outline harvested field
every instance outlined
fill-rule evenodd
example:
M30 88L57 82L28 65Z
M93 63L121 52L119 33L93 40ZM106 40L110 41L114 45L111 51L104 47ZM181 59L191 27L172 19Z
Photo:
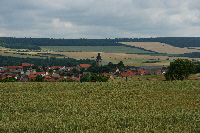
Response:
M189 49L185 47L186 48L181 48L172 46L168 44L156 42L119 42L126 45L128 45L138 47L143 48L147 50L151 50L159 53L176 54L181 54L193 52L200 52L200 50L194 49Z

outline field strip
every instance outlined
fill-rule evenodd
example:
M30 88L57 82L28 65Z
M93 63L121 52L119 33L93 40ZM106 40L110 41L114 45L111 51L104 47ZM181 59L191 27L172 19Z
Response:
M133 46L146 49L146 50L150 50L160 53L175 54L181 54L193 52L200 52L200 50L194 49L189 49L185 47L183 48L175 47L168 44L156 42L119 42L126 45L128 45Z
M161 60L167 60L165 59L169 58L169 60L178 59L178 58L185 59L191 59L189 60L193 59L200 60L200 58L196 58L180 57L172 57L162 56L158 56L142 55L133 54L117 53L101 53L102 60L103 59L126 59L124 58L129 59L157 59L159 58ZM94 57L94 60L96 60L96 56L98 55L98 52L50 52L48 53L57 54L62 54L68 57L73 58L88 59L86 58L91 59L91 57Z

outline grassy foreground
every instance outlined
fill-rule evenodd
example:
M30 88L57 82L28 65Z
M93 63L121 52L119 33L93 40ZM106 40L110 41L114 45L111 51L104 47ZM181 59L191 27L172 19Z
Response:
M138 81L120 82L112 81L105 83L0 83L0 132L80 132L200 132L200 81L175 81L171 82L163 81Z

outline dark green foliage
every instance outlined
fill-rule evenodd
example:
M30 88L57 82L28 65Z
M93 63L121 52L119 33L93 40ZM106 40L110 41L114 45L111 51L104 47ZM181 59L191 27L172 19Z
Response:
M74 80L72 79L64 79L60 80L60 82L74 82Z
M7 77L4 79L0 81L2 82L18 82L18 80L14 77Z
M33 68L31 69L36 69L36 72L41 72L40 67L39 69L37 65L35 65L31 67Z
M79 75L80 71L78 69L74 68L72 69L73 73L78 73Z
M91 77L89 74L82 75L80 81L83 82L107 82L109 78L104 76L105 75L93 73Z
M196 69L195 71L196 66L190 61L186 59L187 60L180 59L179 59L175 60L176 61L170 63L170 65L168 69L169 69L165 74L166 81L167 80L182 80L188 77L190 74L195 73Z
M80 82L91 82L91 78L89 74L84 74L86 75L82 75L80 79Z
M107 82L109 78L108 77L104 77L106 76L99 74L101 75L97 75L95 72L93 75L92 73L91 80L93 82Z
M148 38L125 38L105 39L62 39L42 38L22 38L4 37L0 37L0 46L7 47L7 48L20 49L40 50L42 49L38 46L125 46L124 44L118 43L121 42L157 42L164 43L177 47L200 47L200 37L168 37ZM134 46L127 46L126 47L134 48Z
M67 76L67 73L66 72L62 72L61 71L60 76Z
M66 62L71 62L69 63L73 66L75 66L82 63L83 64L91 64L96 61L88 59L84 60L78 60L71 58L57 58L53 57L45 59L33 58L23 58L7 56L1 56L0 54L0 66L4 66L9 64L11 66L17 66L18 64L27 63L33 64L39 66L65 66L66 64ZM44 70L44 67L43 68Z
M177 55L179 57L183 57L196 58L200 58L200 52L194 52L190 53L186 53Z
M68 72L67 75L67 76L71 76L69 77L73 76L73 73L72 72Z
M44 82L44 80L41 75L37 75L35 78L34 82Z
M49 68L49 73L50 73L55 71L51 68L50 70Z

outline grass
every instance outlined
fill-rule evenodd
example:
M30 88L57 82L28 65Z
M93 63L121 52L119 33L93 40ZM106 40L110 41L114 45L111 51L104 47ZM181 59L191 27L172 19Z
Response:
M129 80L129 82L124 82L110 81L106 83L1 83L0 98L1 101L0 106L1 110L0 115L0 132L200 132L200 128L199 124L200 120L200 103L199 99L200 93L200 82L195 80L193 81L176 81L172 82L164 81L141 81Z

